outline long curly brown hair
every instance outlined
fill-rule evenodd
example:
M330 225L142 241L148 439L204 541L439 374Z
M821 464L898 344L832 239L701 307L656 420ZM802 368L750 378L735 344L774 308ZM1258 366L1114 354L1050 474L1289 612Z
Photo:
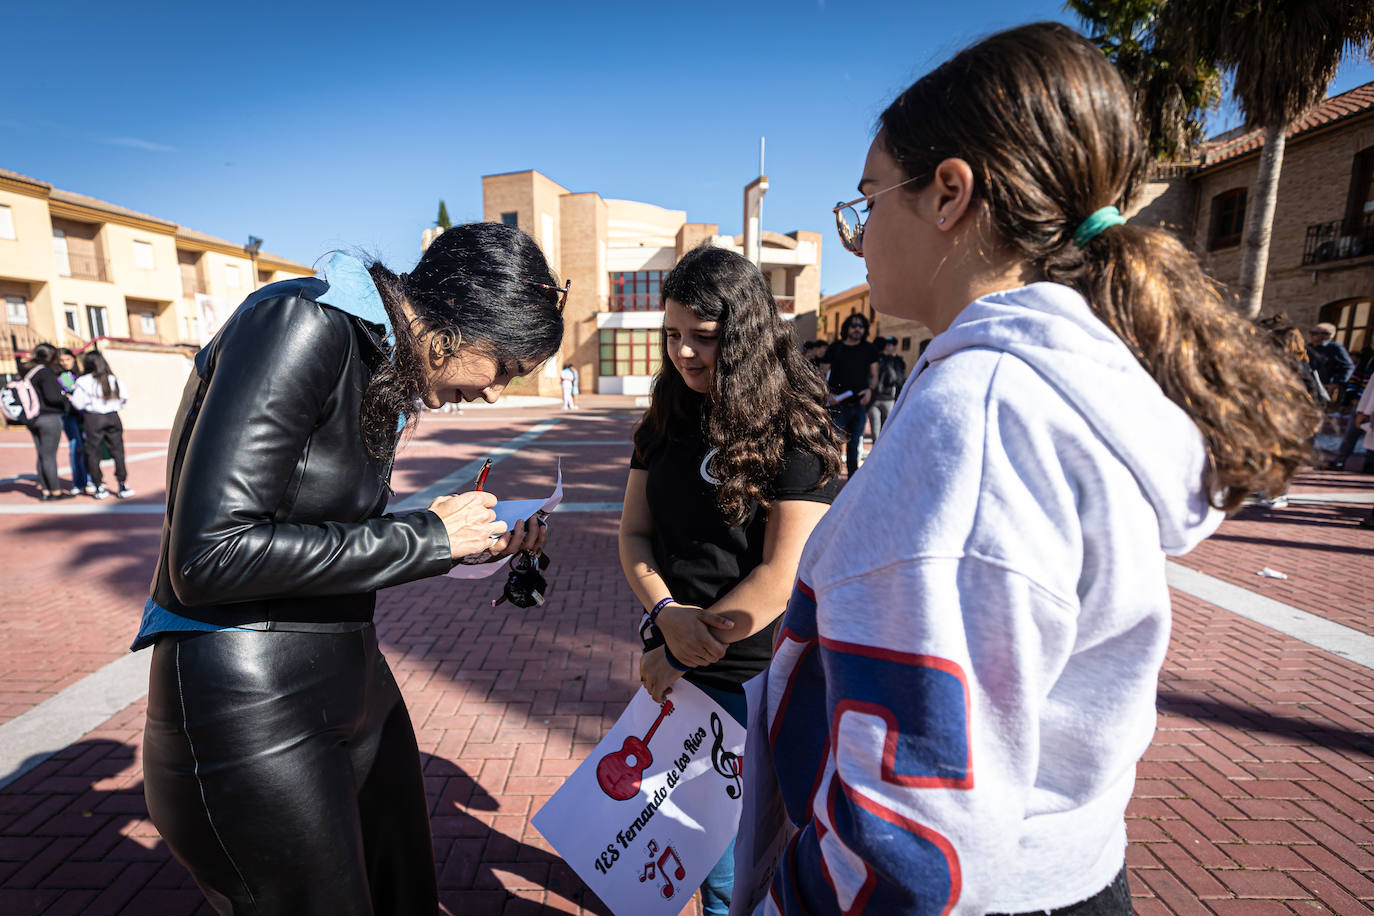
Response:
M1063 24L1040 23L1000 32L961 52L905 90L880 116L880 142L919 189L947 157L966 160L975 174L975 198L996 235L1043 278L1075 288L1130 349L1168 397L1188 413L1203 434L1211 459L1209 491L1214 504L1231 512L1251 493L1281 494L1306 457L1320 418L1295 371L1260 330L1227 305L1215 283L1203 273L1194 255L1167 231L1133 224L1110 227L1081 247L1073 241L1076 228L1100 207L1115 206L1125 213L1143 181L1145 156L1129 92L1101 50Z
M699 423L709 446L719 449L711 471L720 481L716 505L731 525L743 524L755 503L765 508L771 503L770 484L781 469L785 453L794 448L815 454L821 460L820 486L837 477L841 466L839 441L825 406L825 384L800 352L790 324L779 316L776 303L760 270L740 255L706 244L687 253L662 282L662 302L672 298L701 320L718 322L719 340L710 394L703 396L691 391L668 357L666 336L661 336L661 366L652 390L651 404L634 433L635 449L640 461L679 432Z

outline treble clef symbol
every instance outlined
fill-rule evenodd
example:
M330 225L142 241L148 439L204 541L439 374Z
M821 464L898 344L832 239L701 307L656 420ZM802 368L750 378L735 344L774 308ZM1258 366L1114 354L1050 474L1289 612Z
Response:
M716 772L733 783L725 787L726 795L733 800L738 798L742 795L741 757L723 748L723 726L717 713L712 712L710 722L714 740L711 752L712 763Z

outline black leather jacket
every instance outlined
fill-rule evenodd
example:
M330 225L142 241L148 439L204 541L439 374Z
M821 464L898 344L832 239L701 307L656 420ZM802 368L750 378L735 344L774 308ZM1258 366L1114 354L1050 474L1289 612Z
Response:
M385 358L378 327L316 300L328 286L310 277L267 285L246 300L196 359L170 437L165 522L151 596L160 606L189 618L222 625L252 625L274 629L309 629L336 622L364 622L372 619L376 589L447 572L451 567L449 540L440 518L426 510L383 516L389 493L390 465L367 455L360 433L360 401L373 369Z

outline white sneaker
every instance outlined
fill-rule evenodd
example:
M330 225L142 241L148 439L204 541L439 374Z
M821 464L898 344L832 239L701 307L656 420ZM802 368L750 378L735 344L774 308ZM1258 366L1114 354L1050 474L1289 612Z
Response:
M84 491L87 495L91 495L93 496L96 492L96 486L93 482L88 482L85 486Z
M94 489L91 495L94 499L101 500L108 498L111 494L102 484Z
M72 496L77 496L82 495L84 489L77 487L73 486L69 491Z
M115 495L119 498L124 499L130 498L135 495L135 491L127 486L126 485L122 485Z

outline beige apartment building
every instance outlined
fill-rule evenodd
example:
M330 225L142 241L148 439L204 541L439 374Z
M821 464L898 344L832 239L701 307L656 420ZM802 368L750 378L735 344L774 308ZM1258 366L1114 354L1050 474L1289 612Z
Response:
M264 283L314 273L310 267L192 230L175 223L70 191L0 168L0 294L6 305L0 328L0 371L12 369L15 350L25 352L43 340L80 351L96 340L126 342L143 351L160 348L194 350L207 341L246 295Z
M684 253L706 242L738 252L756 251L783 316L796 322L799 340L813 335L819 302L821 234L801 230L784 234L762 231L748 209L767 186L762 176L746 189L744 232L737 236L721 235L718 223L688 222L687 212L640 202L605 198L595 192L572 192L535 170L483 176L484 219L518 227L533 237L544 251L558 277L573 282L565 312L565 336L562 351L535 378L523 380L511 389L517 393L558 394L561 366L570 362L578 369L582 390L608 394L647 394L660 360L659 342L663 316L658 299L662 279Z

